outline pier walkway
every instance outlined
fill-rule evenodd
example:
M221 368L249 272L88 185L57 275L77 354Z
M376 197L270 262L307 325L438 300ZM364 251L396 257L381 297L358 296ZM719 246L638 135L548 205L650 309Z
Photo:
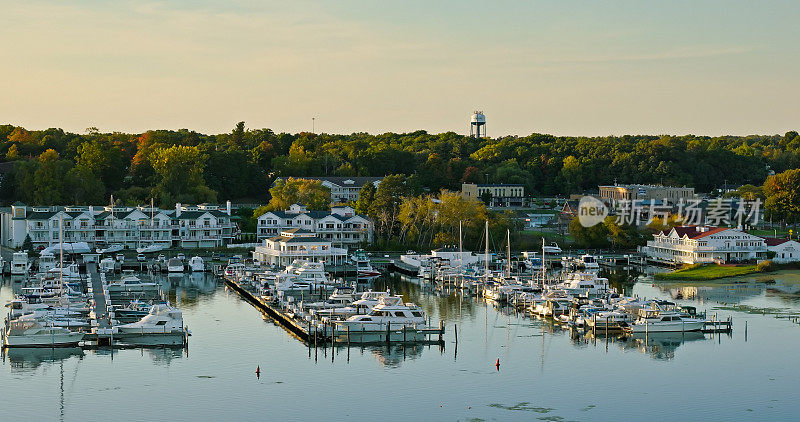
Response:
M107 341L111 339L106 339L100 334L109 332L112 327L108 313L108 305L106 296L104 290L103 281L98 271L97 263L93 262L86 262L86 269L88 275L88 279L91 288L93 303L93 309L97 324L98 342Z

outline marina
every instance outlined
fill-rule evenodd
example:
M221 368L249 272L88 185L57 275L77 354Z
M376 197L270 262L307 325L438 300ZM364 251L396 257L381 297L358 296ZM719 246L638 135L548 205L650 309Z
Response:
M657 285L643 275L632 281L609 273L609 285L630 296L647 297L694 307L701 313L732 316L735 323L730 331L630 334L600 328L577 330L553 318L533 315L512 303L502 304L458 289L403 276L381 276L364 288L396 294L420 306L434 328L445 327L441 343L435 333L431 342L382 341L362 343L350 342L308 341L307 326L287 327L288 316L277 306L267 306L231 280L207 274L154 275L153 281L165 288L167 299L182 310L186 325L194 327L187 347L131 345L29 349L9 348L4 351L0 380L12 388L43 388L53 392L56 402L39 410L66 420L82 420L80 408L86 399L73 393L90 381L100 390L90 389L88 397L100 394L120 401L119 410L154 416L166 410L162 404L146 410L135 404L167 391L163 386L147 392L138 387L164 378L163 368L192 390L192 397L209 399L222 387L246 402L266 393L277 398L290 398L323 381L334 391L345 388L353 394L366 394L368 386L354 380L387 372L410 380L397 394L418 403L416 410L406 407L394 394L377 399L377 403L398 413L402 419L435 413L446 419L489 418L512 420L557 416L573 420L619 418L615 397L611 392L575 399L558 394L588 372L601 378L610 391L630 384L626 372L662 379L663 386L650 391L655 394L692 379L691 392L722 388L741 405L720 407L689 395L665 396L659 405L672 406L677 417L702 417L709 420L741 418L755 412L771 420L792 420L793 410L791 394L776 386L792 384L797 369L784 360L800 335L798 295L800 280L796 274L782 274L770 285L751 278L719 286ZM231 409L223 405L204 410L203 417L230 415L253 417L268 409L272 417L297 418L297 408L286 403L272 403ZM6 277L0 287L0 299L7 301L23 288L17 279ZM123 385L115 375L101 382L89 374L109 364L127 380ZM199 416L198 409L179 405L176 420L191 420ZM59 404L58 378L61 370L75 381L65 381L63 406ZM644 403L626 410L631 417L643 417L650 411ZM720 366L748 359L736 374L718 370ZM369 417L368 409L348 408L341 417ZM478 385L479 395L465 395L461 385ZM774 362L757 359L758 352L768 347ZM316 409L304 409L302 417L323 417ZM320 409L334 398L322 395ZM768 369L785 365L781 374ZM417 390L412 379L427 386ZM28 402L20 397L14 407Z

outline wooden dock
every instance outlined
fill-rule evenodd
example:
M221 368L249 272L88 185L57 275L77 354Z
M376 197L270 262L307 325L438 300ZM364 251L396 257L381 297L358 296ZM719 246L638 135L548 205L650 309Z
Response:
M242 297L300 339L310 345L320 343L355 343L359 344L378 343L443 343L443 336L445 331L443 325L438 328L419 328L405 327L398 329L391 329L376 331L355 330L355 331L337 329L335 324L325 324L322 329L318 329L317 325L320 321L306 321L298 320L281 309L278 303L266 301L240 285L237 279L225 277L226 284ZM430 340L429 336L437 336L437 340Z
M112 329L108 312L109 306L106 294L106 287L104 284L104 278L98 273L97 263L93 262L85 263L88 276L88 280L92 297L92 301L96 324L93 331L96 336L99 345L111 345L111 338L110 334Z

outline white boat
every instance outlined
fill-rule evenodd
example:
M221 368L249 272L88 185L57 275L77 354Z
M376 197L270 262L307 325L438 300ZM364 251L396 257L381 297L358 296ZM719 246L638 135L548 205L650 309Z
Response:
M543 252L549 254L559 254L563 252L561 248L554 242L550 244L552 245L543 245Z
M578 258L578 264L579 266L589 270L596 269L600 267L596 256L585 254Z
M373 331L384 330L391 327L398 329L405 327L417 327L425 324L425 315L420 307L412 303L403 303L402 297L398 296L385 296L379 298L379 302L368 314L352 316L343 321L337 321L337 329L348 330L360 330Z
M331 304L343 306L349 305L362 295L356 293L354 287L337 287L328 298L326 302Z
M380 297L391 296L388 291L368 291L362 293L360 299L354 301L348 306L317 310L311 313L321 317L334 315L338 317L343 316L348 316L368 313L378 304Z
M624 312L614 311L600 311L594 313L590 316L583 317L582 322L588 327L597 331L608 330L619 330L634 322L634 317L630 314Z
M357 278L370 278L379 276L380 272L375 270L372 266L370 261L366 254L362 250L358 250L351 256L351 260L356 268Z
M80 332L73 332L66 328L44 326L39 322L31 320L24 321L9 321L4 337L4 343L6 347L42 347L73 346L78 344L83 338L86 333Z
M225 267L225 276L230 277L234 277L240 275L244 271L245 267L244 263L238 262L230 263Z
M30 268L30 264L27 252L15 252L12 256L11 265L10 272L11 270L11 275L26 275Z
M180 309L171 306L167 304L153 304L147 315L137 322L115 326L119 332L125 334L184 334L185 330L183 325L182 312Z
M122 251L126 248L123 244L111 244L113 245L109 245L105 248L98 248L97 247L96 252L100 254L107 253L114 253Z
M108 257L101 259L99 266L99 271L107 273L108 272L114 272L116 269L116 262L113 258L109 257Z
M136 249L137 253L152 253L161 251L168 248L168 244L162 244L154 243L156 244L152 244L145 247L140 247Z
M92 250L89 246L87 242L75 242L73 243L61 243L49 246L43 249L40 253L51 253L55 255L63 251L64 254L71 254L71 255L88 253Z
M55 257L52 253L43 253L39 255L38 264L38 273L45 273L52 269L56 267L57 261Z
M173 273L180 273L184 272L184 266L183 261L177 258L170 258L167 262L167 268L168 272Z
M126 270L121 280L117 282L108 284L108 290L110 293L133 292L143 292L154 293L158 291L160 287L157 283L149 282L144 282L139 278L135 276L131 270Z
M705 325L705 321L700 319L690 318L681 315L677 312L666 312L655 309L641 309L638 318L624 329L627 331L633 333L666 332L682 332L699 331L703 329Z
M596 272L573 272L568 274L565 280L561 283L554 286L555 289L562 289L570 295L591 297L608 294L610 287L609 282L607 278L599 277Z
M204 262L202 258L198 256L194 256L189 260L188 267L189 265L189 270L193 272L203 272L205 271L205 267Z

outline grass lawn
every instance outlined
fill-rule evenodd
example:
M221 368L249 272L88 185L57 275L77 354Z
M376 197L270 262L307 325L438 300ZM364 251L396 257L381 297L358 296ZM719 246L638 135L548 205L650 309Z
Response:
M773 237L776 235L776 231L773 229L765 229L763 230L749 230L748 233L758 236L762 236ZM784 238L788 237L789 233L788 229L777 229L777 237ZM792 237L796 237L794 234L794 232Z
M756 265L733 266L709 265L701 265L677 270L667 273L658 273L654 275L654 278L662 280L712 280L727 277L744 275L758 272Z

